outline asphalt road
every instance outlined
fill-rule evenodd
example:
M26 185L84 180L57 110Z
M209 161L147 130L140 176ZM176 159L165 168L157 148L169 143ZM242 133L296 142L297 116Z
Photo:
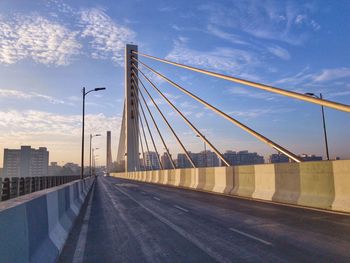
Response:
M350 262L350 216L329 213L260 202L162 186L131 181L109 177L99 177L85 205L63 250L59 262L89 262L93 263L124 262L202 262Z

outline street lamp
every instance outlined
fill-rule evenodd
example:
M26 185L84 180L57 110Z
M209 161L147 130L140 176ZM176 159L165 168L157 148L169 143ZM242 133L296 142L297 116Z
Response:
M205 163L204 161L205 167L207 167L207 156L206 147L206 143L204 140L204 149ZM201 137L201 136L197 134L196 137Z
M92 158L92 147L91 149L92 145L92 138L97 137L102 135L100 134L96 134L94 135L90 134L90 149L89 158L90 156L89 160L90 174L90 178L92 175L92 164L91 166Z
M95 155L95 151L99 149L100 148L93 148L92 151L92 160L93 174L95 174L96 168L95 169L95 165L96 157L99 155Z
M81 174L80 178L83 179L84 179L84 139L85 133L84 135L85 117L85 98L90 92L97 91L105 90L107 88L103 87L97 88L90 90L86 92L86 90L84 86L82 92L83 96L82 121L82 135L81 160Z
M326 150L327 160L330 160L329 155L328 144L326 128L325 117L324 112L324 108L322 104L321 106L322 117L323 123L323 128L324 132L325 144ZM321 100L323 99L322 94L321 92L320 95L320 96L315 95L317 94L311 93L305 93L306 95L321 99Z

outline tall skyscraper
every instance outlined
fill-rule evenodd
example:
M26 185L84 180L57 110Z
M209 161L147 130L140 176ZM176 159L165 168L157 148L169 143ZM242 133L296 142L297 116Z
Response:
M49 153L45 147L39 147L39 149L34 149L29 146L21 146L21 149L4 149L4 156L3 165L4 169L3 174L4 177L21 177L44 176L48 176Z
M168 155L165 151L161 157L161 162L163 166L164 169L171 169L172 167L172 165Z
M149 152L145 152L144 157L145 155L145 164L147 169L159 170L160 168L159 161L158 163L157 153L155 152L151 152L151 151Z
M264 162L264 157L259 155L255 152L253 153L249 153L246 149L245 151L241 151L237 152L233 151L227 151L223 154L225 159L231 164L229 165L244 165L259 164L263 164Z
M106 171L108 175L111 172L112 168L112 160L111 143L111 131L107 131L107 139L106 156Z

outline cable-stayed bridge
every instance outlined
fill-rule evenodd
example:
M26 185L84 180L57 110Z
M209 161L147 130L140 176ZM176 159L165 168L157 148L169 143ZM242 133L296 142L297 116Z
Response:
M11 200L0 204L0 233L6 233L0 236L0 262L206 262L350 262L350 160L334 160L314 162L304 162L300 156L243 123L221 109L188 90L162 73L162 69L155 69L148 64L151 60L207 75L299 100L350 113L350 106L335 102L181 64L139 52L136 45L127 45L125 51L125 97L117 161L125 166L123 172L112 173L107 177L88 178ZM226 120L289 158L290 163L232 166L214 143L177 106L167 94L154 82L154 75L161 79ZM153 96L151 90L159 95L185 123L220 159L221 167L199 167L193 159L187 146L172 123L158 105L158 99ZM190 168L180 168L172 156L166 134L170 134L187 159ZM160 149L165 149L171 168L164 167L159 155ZM161 130L158 118L168 130ZM155 152L154 158L146 157L151 152ZM161 148L156 144L157 137L161 143Z

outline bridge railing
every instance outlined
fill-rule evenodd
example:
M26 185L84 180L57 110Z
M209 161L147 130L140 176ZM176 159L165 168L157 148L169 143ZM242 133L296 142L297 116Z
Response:
M66 175L64 176L54 176L32 177L0 177L0 201L4 201L20 196L38 191L71 182L80 178L79 175Z

